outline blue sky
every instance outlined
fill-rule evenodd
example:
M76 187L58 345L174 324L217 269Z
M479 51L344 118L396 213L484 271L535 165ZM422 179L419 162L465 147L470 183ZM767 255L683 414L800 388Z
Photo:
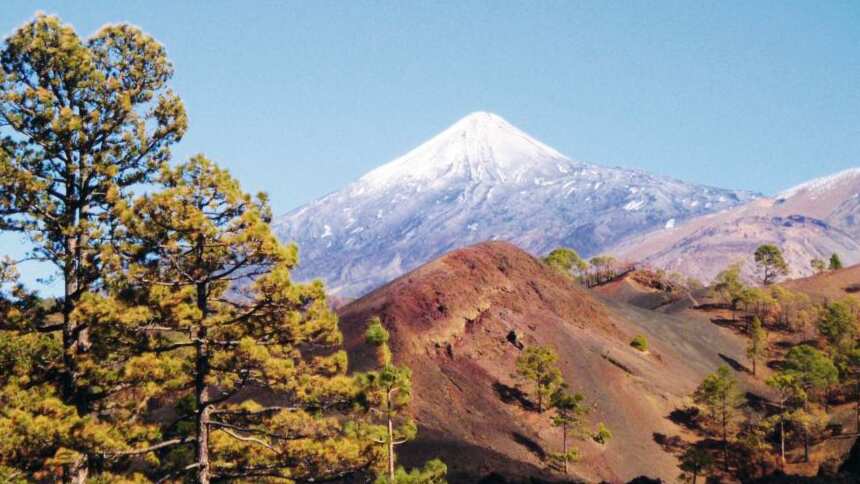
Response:
M0 14L0 32L5 36L39 10L60 15L86 37L107 21L136 23L166 45L176 70L173 86L184 99L190 118L190 131L175 152L180 158L201 151L232 170L248 191L268 191L278 214L339 188L370 169L405 152L468 113L478 110L492 111L574 159L643 169L701 183L772 193L810 178L860 164L860 2L738 2L410 1L388 2L346 1L269 2L205 1L30 1L4 0Z
M276 212L283 212L340 187L375 166L400 155L471 111L490 110L575 159L644 169L688 180L771 193L807 179L860 163L860 2L514 2L510 1L292 2L179 1L113 2L84 1L26 2L5 0L0 15L0 32L7 34L39 9L60 15L86 37L105 22L127 21L139 25L165 44L177 69L173 85L183 97L190 115L190 131L175 153L182 157L201 151L230 168L249 191L268 190Z

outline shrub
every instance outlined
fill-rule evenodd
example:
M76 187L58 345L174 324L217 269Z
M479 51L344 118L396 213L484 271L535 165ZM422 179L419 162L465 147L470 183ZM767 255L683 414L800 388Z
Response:
M647 339L644 335L638 335L633 338L630 345L640 351L644 352L648 351L649 347Z
M602 445L606 444L612 437L612 434L608 427L602 422L600 422L597 429L592 437L594 441Z

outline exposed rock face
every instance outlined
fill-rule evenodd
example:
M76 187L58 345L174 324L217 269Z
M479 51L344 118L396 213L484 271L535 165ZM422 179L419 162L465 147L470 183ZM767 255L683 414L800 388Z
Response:
M776 244L783 250L790 267L789 277L802 277L812 274L811 258L828 259L833 252L838 253L846 264L860 262L860 169L853 169L803 184L784 192L773 198L762 198L729 210L696 218L671 228L662 229L628 239L608 250L617 256L643 262L672 271L676 271L708 282L721 270L734 261L743 261L746 276L754 281L756 275L752 255L758 245L766 243Z
M357 296L449 250L486 240L506 240L539 255L560 245L572 246L585 255L593 255L625 237L680 222L694 216L729 208L754 198L749 193L695 185L634 170L610 168L572 160L512 126L502 118L489 113L473 113L407 154L374 170L347 187L289 213L277 220L276 231L284 241L297 241L302 251L302 264L296 276L301 279L322 277L333 292L345 296Z
M661 448L654 436L674 436L684 432L667 418L704 377L723 362L720 355L742 361L745 345L742 338L701 319L679 318L601 299L518 248L503 242L488 242L453 251L340 308L341 324L353 369L365 369L373 364L373 350L363 343L366 320L378 314L391 333L395 361L412 368L415 392L412 408L419 426L419 440L403 447L403 462L410 465L439 455L449 465L451 482L474 482L493 472L509 477L533 476L548 480L562 480L562 476L547 471L547 456L559 448L560 431L550 425L550 413L537 414L531 386L512 379L516 359L526 347L545 344L556 349L566 382L596 405L588 419L590 429L605 421L615 436L606 447L587 439L575 441L584 456L574 467L574 475L588 482L624 482L644 473L673 483L678 473L676 457ZM642 354L628 344L638 334L648 337L650 352Z

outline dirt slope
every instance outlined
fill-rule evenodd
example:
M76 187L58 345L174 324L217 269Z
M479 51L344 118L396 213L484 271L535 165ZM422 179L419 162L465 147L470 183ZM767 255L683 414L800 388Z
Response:
M836 271L828 272L810 277L788 281L783 284L787 287L807 293L813 296L829 299L838 299L850 294L860 297L860 265L855 265Z
M371 351L362 342L366 319L378 314L391 332L395 360L412 368L416 393L413 409L421 430L418 441L405 447L402 458L407 464L438 455L450 465L452 482L472 482L492 472L515 477L536 476L559 481L563 477L547 469L546 455L559 447L561 433L550 425L550 416L532 411L528 397L521 392L512 376L521 345L550 345L557 349L565 379L597 406L588 419L591 429L601 420L610 427L615 437L604 447L587 439L577 442L584 457L573 469L578 478L589 481L624 481L643 474L661 477L672 483L678 474L675 458L655 444L655 434L676 435L684 432L667 418L706 374L729 358L742 361L744 344L740 337L705 321L684 319L615 302L587 292L511 244L490 242L451 252L340 309L341 323L355 369L367 368L372 360ZM650 353L641 353L628 345L636 334L645 334L651 344Z

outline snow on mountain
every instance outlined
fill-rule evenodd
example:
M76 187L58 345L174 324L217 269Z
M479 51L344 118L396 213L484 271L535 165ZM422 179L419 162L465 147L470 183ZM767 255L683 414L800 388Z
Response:
M846 264L860 263L860 168L854 168L828 176L812 180L782 192L773 198L761 198L728 210L691 219L684 223L628 238L608 250L618 256L653 265L669 271L675 271L707 282L728 265L739 261L743 263L745 275L752 280L756 275L752 254L760 244L775 244L781 248L790 267L789 278L811 275L810 259L817 258L827 260L833 252L838 253Z
M818 178L805 182L779 193L776 197L778 199L789 199L802 194L807 194L813 196L831 191L840 185L847 183L855 183L860 182L860 168L850 168L831 175Z
M288 213L276 221L275 227L281 239L299 243L302 263L295 276L301 279L322 277L333 292L349 297L361 294L449 250L484 240L508 240L534 253L543 253L559 245L572 246L587 255L596 254L619 239L706 213L726 209L755 197L749 193L691 184L634 170L606 167L572 160L523 132L495 114L480 112L471 114L403 156L377 168L341 190Z

